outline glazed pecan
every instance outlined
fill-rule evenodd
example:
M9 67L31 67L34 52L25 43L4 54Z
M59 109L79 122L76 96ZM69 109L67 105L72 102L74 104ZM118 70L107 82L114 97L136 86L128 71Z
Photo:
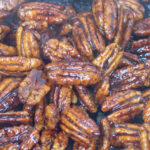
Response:
M31 126L27 125L22 125L20 126L6 127L2 129L0 129L0 134L1 132L0 137L0 146L3 146L9 143L19 143L23 141L33 129Z
M109 121L114 122L122 123L123 122L128 121L133 118L142 111L144 106L141 92L132 90L129 90L121 92L116 92L116 93L111 95L111 96L106 97L106 99L103 103L101 109L104 113L105 112L111 111L112 113L109 115L107 117Z
M76 92L77 90L78 96L81 98L79 99L81 103L85 108L86 109L90 112L93 113L97 112L97 108L94 102L94 98L91 94L90 92L86 87L82 86L78 85L80 86L75 86Z
M66 43L62 41L60 41L56 39L51 39L46 42L44 47L43 50L44 55L50 59L52 61L57 61L64 60L75 59L79 60L81 59L81 55L79 53L76 48L75 48L69 44Z
M49 91L50 90L50 86L47 82L46 76L45 75L43 71L42 70L34 69L33 69L21 83L19 88L18 91L19 100L24 104L26 104L32 106L33 106L39 103Z
M19 15L20 19L25 20L29 20L42 21L46 21L50 24L58 24L62 23L68 19L68 17L65 12L64 13L65 8L64 6L50 3L40 2L29 2L31 3L26 3L20 7L18 11L18 17Z
M22 150L32 149L33 146L38 143L40 137L39 133L36 129L32 129L34 130L24 139L20 145L19 149Z
M13 56L17 55L17 51L15 47L10 46L0 43L0 56Z
M120 69L118 69L114 72L110 78L111 88L112 90L117 91L125 90L129 89L134 88L145 86L149 86L150 85L149 78L150 77L149 74L150 73L149 66L149 61L148 61L144 64L140 64L140 63L137 65L127 66Z
M10 31L10 27L9 27L5 25L0 25L0 39L1 41L4 37L5 39L5 37Z
M60 62L54 62L47 65L46 65L45 69L47 73L50 82L51 82L62 85L66 84L69 85L91 85L95 84L100 81L103 77L103 73L102 69L100 72L95 66L88 62L74 62L76 61L68 62L62 61Z
M73 95L73 91L71 86L65 86L67 85L62 86L60 85L56 85L52 91L51 90L50 97L52 103L53 101L53 103L59 110L60 111L64 110L70 107Z
M150 59L150 38L146 38L148 39L142 39L135 41L132 42L130 51L135 54L137 54L140 61L145 61L149 59Z
M45 111L45 119L46 129L54 129L57 125L60 119L59 114L59 110L54 104L50 104L46 106Z
M121 58L123 55L123 51L119 51L122 49L115 43L111 43L113 44L108 45L105 50L104 52L103 52L92 61L92 65L93 64L98 67L104 70L105 74L106 77L108 74L108 76L115 70L119 63Z
M135 24L134 29L134 34L138 36L150 36L150 17L147 18L142 20L140 20Z
M1 125L8 124L16 125L21 124L29 124L30 120L30 117L28 112L24 111L15 111L17 112L9 111L11 112L0 113L0 123Z
M72 35L73 33L73 38L76 44L78 49L83 55L84 56L88 58L89 60L93 59L93 51L95 50L99 52L100 52L104 51L105 47L105 42L102 35L96 27L95 23L94 22L93 17L91 12L84 12L77 15L77 16L72 19L73 24Z
M41 68L43 66L43 62L41 60L34 58L17 57L16 57L0 57L0 74L2 74L8 76L23 76L25 75L34 68Z
M14 108L19 104L18 94L17 90L19 86L21 79L17 78L7 78L3 80L0 83L0 112L5 112Z
M91 119L90 119L88 115L83 108L77 106L73 106L72 108L67 109L62 112L61 118L61 122L60 126L62 130L66 132L72 139L82 145L82 146L89 147L93 138L99 135L99 130L95 122Z

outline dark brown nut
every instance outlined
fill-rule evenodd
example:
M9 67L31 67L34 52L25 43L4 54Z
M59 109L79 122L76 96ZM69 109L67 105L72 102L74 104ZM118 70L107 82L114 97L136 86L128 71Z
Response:
M94 98L86 87L82 86L78 85L80 86L75 86L76 92L77 90L78 96L81 98L79 99L81 103L85 108L86 109L90 112L92 113L96 113L97 112L97 108L95 103L94 102Z
M57 125L60 119L59 113L59 109L53 104L48 104L50 105L46 106L45 111L45 119L46 129L54 129Z
M39 131L41 131L43 129L44 125L44 107L45 109L44 104L44 100L41 100L36 106L34 120L35 125L34 123L34 128Z
M149 63L148 60L145 64L141 64L135 65L124 67L120 69L118 69L114 72L110 78L111 88L112 90L116 91L120 91L124 90L131 89L144 86L148 86L150 85L149 78L150 76Z
M54 105L58 108L60 112L70 107L72 99L73 93L72 87L71 86L67 86L63 85L65 86L58 85L60 86L55 85L57 86L53 89L55 90L51 92L54 92L50 94L52 94L51 98Z
M15 47L10 46L0 43L0 56L13 56L17 55L17 51Z
M21 81L19 78L7 78L3 80L0 83L0 112L5 112L9 110L11 110L17 106L19 105L18 93L17 90Z
M40 51L38 41L36 36L34 35L36 34L35 31L23 28L21 25L20 27L18 27L16 34L16 41L18 53L19 56L21 56L29 58L40 58Z
M22 143L21 143L19 148L21 149L19 150L25 150L29 149L29 150L33 148L38 142L40 138L39 132L35 129L33 129L33 131L28 135L29 136L25 138L27 139L24 139Z
M42 21L46 21L50 24L60 24L67 20L68 18L69 17L65 14L64 10L65 8L64 6L50 3L40 2L29 2L31 3L26 3L20 7L18 11L18 17L19 15L20 19L25 20L29 20Z
M118 0L118 4L124 7L128 10L131 11L132 15L133 14L135 22L136 21L142 19L144 15L145 10L142 4L139 3L139 1L133 0L124 0L126 1L122 0Z
M139 62L140 64L140 62L137 55L135 54L130 53L126 52L124 52L123 56L120 61L118 65L119 68L122 68L123 67L137 65Z
M131 120L133 118L141 112L142 112L144 106L142 96L141 92L132 90L126 90L128 91L118 92L117 92L108 97L106 97L106 99L103 103L101 109L103 112L107 112L109 111L113 112L111 114L107 116L108 120L112 122L116 122L120 123Z
M141 149L144 150L149 150L150 148L149 137L147 136L149 136L147 131L145 127L143 125L142 128L141 126L139 130L140 132L140 141Z
M84 12L77 15L77 16L72 19L73 24L72 35L73 33L73 38L76 44L78 49L81 53L82 55L86 57L90 60L94 59L93 58L94 53L93 51L95 50L99 52L100 52L104 51L105 47L105 42L102 35L99 31L96 26L91 12Z
M8 124L16 125L21 124L29 124L30 120L30 117L28 112L24 111L15 111L17 112L12 112L0 113L0 123L1 125Z
M112 134L111 145L118 147L127 147L129 146L134 147L138 147L139 149L140 145L140 138L139 133L140 125L136 124L125 123L123 124L115 124L113 128L112 129Z
M89 147L93 138L99 135L99 130L95 122L91 119L89 117L87 113L80 107L74 106L71 108L67 109L62 112L61 118L61 122L60 126L62 130L68 134L73 140L77 142L81 145L87 147Z
M104 70L105 74L105 76L108 76L115 70L119 63L121 58L122 58L123 54L123 51L119 51L121 50L119 46L115 43L111 43L113 44L108 45L105 50L104 52L103 52L92 61L92 65L93 64L98 67Z
M6 127L0 130L0 146L3 146L9 143L19 143L23 141L28 135L32 130L32 127L28 125L22 125L20 126Z
M96 103L100 105L105 101L107 95L108 97L109 93L109 87L110 89L109 77L106 76L103 80L96 85L94 90L95 98Z
M90 146L86 148L86 147L83 146L76 142L75 143L74 141L73 150L96 150L97 142L97 138L93 138L93 139L90 144Z
M10 27L9 27L5 25L0 25L0 39L1 41L4 37L5 39L5 37L10 31Z
M88 62L74 62L76 61L68 62L70 61L66 62L60 61L62 62L54 62L47 65L46 65L45 69L50 82L62 85L91 85L95 84L100 81L103 77L103 73L102 69L100 72L95 66Z
M145 61L149 59L150 59L150 38L146 38L148 39L141 39L137 41L133 41L131 45L131 50L130 51L135 54L137 54L140 61Z
M118 13L119 17L118 15L118 19L119 25L118 23L118 28L114 41L116 43L124 50L126 47L130 39L132 32L134 24L134 17L132 13L128 10L123 7L121 7L119 12Z
M111 129L109 121L108 122L107 118L103 118L100 123L100 127L101 131L100 140L99 150L109 150L110 148L111 142L110 144L111 138L112 135L111 134Z
M41 71L43 70L33 69L21 83L19 88L18 91L19 100L24 104L26 104L32 106L36 105L37 104L42 100L43 100L44 96L48 93L50 89L50 85L48 85L45 74L43 74L45 73Z
M29 72L34 68L41 68L43 66L43 62L41 60L34 58L17 57L16 57L0 57L0 74L8 76L22 76L26 75Z
M56 39L51 39L46 42L44 47L43 50L44 55L50 59L52 61L68 60L73 59L81 60L81 56L77 50L77 49L70 45L62 41L60 41Z
M19 145L14 143L9 143L11 144L8 144L4 146L0 146L0 150L19 150Z
M0 20L3 21L3 19L4 19L11 15L12 13L16 8L17 7L21 4L27 0L1 0L0 5Z
M68 140L69 140L67 136L64 132L58 132L60 133L56 134L53 144L52 148L50 149L53 150L65 150L67 148L68 144Z
M134 29L134 34L138 36L150 36L150 17L142 20L140 20L135 24Z
M41 144L42 150L51 150L52 144L53 146L55 131L53 130L43 130L41 134L40 140Z

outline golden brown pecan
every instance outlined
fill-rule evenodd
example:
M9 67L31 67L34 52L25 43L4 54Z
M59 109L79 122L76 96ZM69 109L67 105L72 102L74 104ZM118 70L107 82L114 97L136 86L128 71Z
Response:
M35 31L27 29L23 28L25 27L19 26L16 33L16 43L17 45L18 55L21 56L29 58L40 58L40 51L37 36L36 38L36 34Z
M14 111L16 112L10 111L12 112L0 113L0 123L1 125L8 124L16 125L21 124L29 124L30 120L31 122L30 118L29 113L25 111Z
M79 53L76 48L75 48L69 44L66 43L62 41L60 41L56 39L51 39L46 42L44 47L43 50L44 55L50 59L52 61L57 61L64 60L75 59L79 60L81 59L81 55Z
M17 55L17 51L15 47L10 46L0 43L0 56L13 56Z
M69 140L67 136L64 132L60 131L62 132L57 133L54 140L53 145L51 149L52 150L65 150L66 149L68 144L68 140Z
M149 59L150 59L150 38L146 38L148 39L142 39L135 41L132 42L130 51L135 54L137 54L140 61L145 61Z
M23 141L20 145L19 149L21 150L25 150L30 149L28 150L32 149L33 146L38 143L40 137L39 132L35 129L33 129L33 130Z
M9 27L5 25L0 25L0 40L2 40L10 31L10 27Z
M97 28L94 22L94 20L91 12L84 12L77 15L77 16L72 19L73 24L73 28L72 31L73 37L78 49L83 55L84 56L88 58L89 60L93 59L93 54L95 50L99 52L100 52L104 51L105 47L105 42L102 35Z
M21 83L19 88L18 91L19 98L22 103L25 104L32 106L33 106L39 103L49 91L50 90L50 86L47 82L46 76L45 75L43 71L42 70L34 69L33 69Z
M27 0L1 0L0 3L0 20L2 20L11 15L12 13L16 8L17 7L22 3L26 1Z
M81 103L85 108L86 109L90 112L93 113L97 112L97 108L94 102L94 98L91 94L90 92L86 87L82 86L78 85L80 86L75 86L75 88L79 97L81 98L79 99Z
M88 115L83 108L77 106L73 106L72 108L67 109L62 112L61 118L61 122L60 126L62 130L68 134L73 140L77 142L83 146L87 147L90 146L91 142L93 139L95 137L99 135L99 130L95 122L91 119L90 119Z
M16 57L0 57L0 74L2 74L8 76L23 76L25 75L34 68L41 68L43 66L43 62L41 60L34 58L17 57Z
M136 124L126 123L122 124L115 124L113 128L112 129L112 134L111 145L118 147L127 147L129 146L138 147L139 149L140 145L140 138L139 133L140 125Z
M132 32L132 31L134 24L134 17L132 13L128 10L123 7L122 7L119 9L118 16L119 14L118 19L118 28L114 41L116 43L124 50L128 43L130 39Z
M28 138L28 134L33 130L31 126L27 125L23 126L25 125L22 125L20 126L6 127L2 129L0 129L0 146L3 146L9 143L19 143L23 141L27 136Z
M134 34L138 36L150 36L150 17L142 20L140 20L135 24L134 29Z
M51 24L58 24L62 23L68 19L68 17L65 12L64 13L65 8L64 6L50 3L40 2L29 2L31 3L26 3L20 7L18 11L18 17L19 15L20 19L25 20L29 20L42 21L46 21Z
M112 90L117 91L125 90L129 89L134 88L145 86L149 86L150 84L149 79L150 75L148 74L150 74L149 65L149 61L148 61L144 64L140 64L140 63L137 65L127 66L120 69L117 69L112 75L110 79L111 87Z
M72 87L70 86L66 86L56 85L52 91L50 92L52 92L50 98L51 100L52 98L51 102L55 103L54 104L59 110L60 111L64 110L70 107L72 99L73 93Z
M108 45L105 50L104 52L103 52L92 61L92 65L93 64L98 67L104 70L105 74L106 77L108 74L108 76L115 70L119 63L121 58L123 55L123 51L119 51L122 49L115 43L111 43L113 44Z
M122 0L118 0L118 4L124 7L128 10L133 14L135 22L136 21L142 19L144 15L145 10L143 6L142 7L142 3L141 5L137 0L124 0L126 1Z
M96 85L94 90L95 98L96 103L100 105L105 101L107 95L108 97L109 93L109 87L110 89L109 77L106 76L103 80Z
M50 104L46 106L45 111L45 119L46 129L54 129L57 125L60 119L59 114L59 110L54 104Z
M21 81L19 78L7 78L3 80L0 83L0 112L5 112L14 108L19 104L18 94L17 90Z
M100 72L95 66L88 62L74 62L76 61L68 62L70 61L66 62L60 61L62 62L54 62L47 65L46 65L45 69L47 73L49 80L49 81L57 84L66 85L91 85L95 84L100 81L103 77L103 73L102 69Z
M111 129L110 124L107 118L103 118L100 123L100 130L101 128L100 132L101 130L100 141L99 150L109 150L110 148L110 146L111 142L110 144L112 134L111 136Z
M119 123L123 122L128 121L133 118L142 111L144 106L142 96L141 92L132 90L129 90L121 92L116 92L116 93L111 95L111 96L106 97L106 99L103 103L101 109L104 113L105 112L111 111L112 113L111 114L107 116L108 120L112 122L119 122Z
M39 131L41 131L44 126L44 110L45 106L44 108L44 102L46 101L42 100L36 105L35 113L34 116L35 114L34 119L34 124L35 122L34 127L34 128Z

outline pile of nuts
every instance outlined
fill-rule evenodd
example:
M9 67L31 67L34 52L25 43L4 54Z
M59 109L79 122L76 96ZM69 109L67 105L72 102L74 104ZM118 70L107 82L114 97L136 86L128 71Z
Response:
M25 0L0 0L0 100L0 150L66 150L71 140L73 144L72 150L109 150L112 146L124 150L150 150L150 64L150 18L144 18L145 9L138 0L93 0L91 11L76 13L75 9L71 6L65 6L43 2L28 2ZM90 117L92 112L96 116L98 111L104 112L105 116L98 124ZM141 115L141 122L136 124L135 120L137 115ZM11 21L10 26L4 23L13 16L15 19ZM137 40L131 40L132 36L136 36Z

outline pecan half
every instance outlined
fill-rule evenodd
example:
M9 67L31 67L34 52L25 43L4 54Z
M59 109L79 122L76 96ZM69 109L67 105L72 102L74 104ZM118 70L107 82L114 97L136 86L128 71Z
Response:
M143 109L144 104L142 104L143 102L142 96L141 92L132 90L127 90L129 91L117 92L108 97L106 97L106 99L103 103L101 109L103 112L107 112L109 111L113 112L111 114L107 116L109 121L113 122L117 122L121 123L129 120L135 117L135 115L139 114Z
M26 104L32 106L36 105L37 104L42 100L43 100L44 96L48 93L50 89L50 85L48 85L46 78L46 77L43 71L37 69L33 69L21 83L19 88L18 91L19 100L24 104Z
M103 75L103 70L99 71L95 66L88 62L76 62L74 61L70 62L66 62L60 61L62 62L54 62L47 65L46 65L45 69L47 73L48 77L50 81L51 82L62 85L66 84L67 85L90 85L94 84L98 82L102 79Z
M115 70L119 63L121 58L123 55L123 51L119 51L122 49L115 43L111 43L113 44L108 45L105 50L104 52L103 52L92 61L92 65L93 64L100 68L104 70L105 74L106 77L108 74L108 76Z
M134 29L134 34L138 36L150 36L150 17L147 18L142 20L140 20L135 24Z
M97 112L97 108L94 102L94 97L92 96L90 92L86 87L82 86L78 85L80 86L75 86L76 92L77 90L78 96L81 98L79 99L82 105L88 110L92 113L93 113Z
M4 37L5 39L5 37L10 31L10 27L9 27L5 25L0 25L0 39L1 41Z
M0 74L2 74L8 76L23 76L25 75L34 68L39 68L43 66L43 62L41 60L34 58L17 57L16 57L0 57Z
M60 41L56 39L51 39L49 40L45 43L45 45L43 51L44 55L50 59L52 61L57 61L64 60L75 59L79 60L81 59L81 55L79 53L76 48L75 48L69 44L66 43L62 41Z
M88 58L89 60L93 59L93 51L95 50L99 52L100 52L104 51L105 47L105 42L102 35L96 27L93 17L91 12L84 12L77 15L77 16L72 19L73 24L72 35L73 33L73 38L76 44L78 49L83 55L84 56Z
M61 117L61 122L60 126L62 130L66 132L73 140L77 142L83 146L87 147L90 146L91 142L93 139L95 137L99 135L99 130L96 124L93 120L89 118L88 114L81 108L76 106L73 106L73 107L63 111Z
M18 94L17 90L21 81L19 78L7 78L3 80L0 83L0 112L5 112L14 108L19 104Z
M58 24L62 23L68 19L68 17L65 13L65 11L64 13L65 8L64 6L50 3L40 2L29 2L31 3L26 3L20 7L18 11L18 17L19 15L20 19L25 20L29 20L42 21L46 21L50 24Z

